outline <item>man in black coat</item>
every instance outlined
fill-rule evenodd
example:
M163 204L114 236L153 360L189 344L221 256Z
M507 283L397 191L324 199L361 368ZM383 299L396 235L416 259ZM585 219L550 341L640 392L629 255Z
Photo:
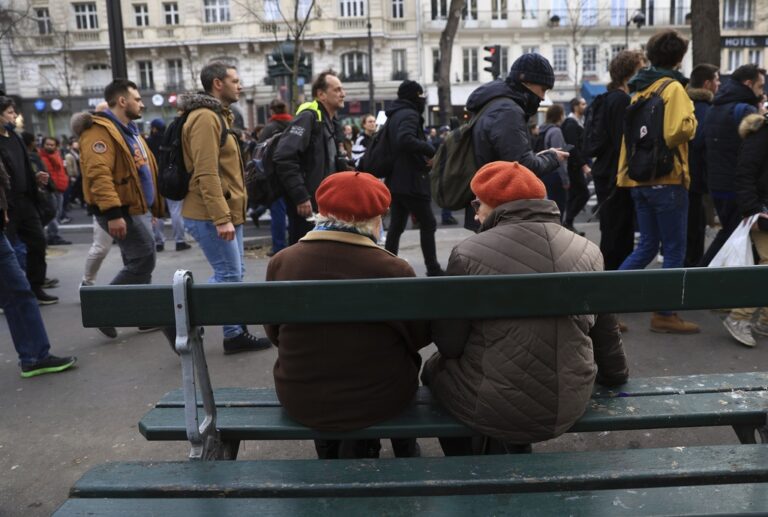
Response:
M399 86L397 99L386 113L388 136L395 159L392 172L386 181L392 195L390 227L387 234L385 248L396 256L398 252L400 238L406 226L409 213L413 214L419 224L420 242L428 276L440 276L444 274L436 255L435 233L437 224L431 206L430 182L428 174L435 151L434 147L428 142L424 133L424 120L422 114L427 104L423 89L419 83L407 79Z
M588 181L591 170L587 161L582 155L582 144L584 129L584 117L587 106L586 99L577 96L570 101L570 113L560 127L566 144L573 147L569 149L570 155L568 162L569 187L567 193L566 213L563 218L563 225L570 230L583 236L584 232L578 232L574 227L574 219L585 207L589 199Z

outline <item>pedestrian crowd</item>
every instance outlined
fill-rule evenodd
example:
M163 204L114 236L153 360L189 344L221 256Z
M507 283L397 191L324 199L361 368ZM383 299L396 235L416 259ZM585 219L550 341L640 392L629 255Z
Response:
M410 217L416 222L427 276L515 274L643 269L660 256L663 268L706 267L746 218L760 214L750 234L760 264L768 263L768 131L764 106L765 71L754 64L741 66L721 83L717 66L698 63L688 79L679 71L689 42L673 29L652 35L643 52L624 50L611 61L608 89L589 104L581 97L547 107L542 125L537 124L542 102L555 86L555 75L548 60L535 52L516 58L506 77L478 87L466 102L474 167L465 184L471 200L465 208L465 225L477 232L457 245L442 265L436 253L432 181L442 145L462 132L459 125L425 128L426 94L418 82L407 80L401 83L381 125L373 114L362 116L360 129L339 120L347 92L334 71L322 71L311 85L311 98L292 114L282 99L271 102L269 122L248 135L235 131L232 107L243 91L236 67L214 61L201 69L201 93L179 95L177 109L183 125L153 120L146 140L136 124L145 109L136 83L117 78L105 88L103 105L72 117L73 141L15 133L16 111L12 99L0 96L0 205L4 234L0 241L0 298L25 377L69 369L77 359L52 355L38 305L58 301L45 291L58 283L46 275L45 246L66 244L58 232L71 202L84 203L93 217L94 234L81 285L93 285L101 262L115 243L124 264L110 284L150 284L158 253L164 250L162 218L170 213L177 252L189 249L184 232L192 236L210 265L214 284L244 281L243 224L270 210L272 241L266 281L415 277L414 269L398 255L400 239ZM278 348L274 376L277 395L289 416L318 430L341 431L365 427L399 414L412 400L420 379L455 417L477 432L477 437L440 438L445 455L530 452L530 444L561 435L584 413L595 382L610 386L625 383L629 374L621 336L627 329L613 314L545 318L265 325L266 338L255 337L244 324L225 325L222 345L224 354ZM754 347L754 333L768 336L768 309L738 308L729 312L723 325L738 342ZM316 440L319 458L378 457L379 440ZM180 127L176 144L186 175L181 199L171 199L162 180L169 173L167 133ZM594 181L601 235L598 247L573 226L589 202L589 182ZM670 311L652 313L651 331L690 334L700 329ZM276 188L263 204L255 203L245 171L251 166ZM706 200L710 198L722 228L705 250ZM419 455L417 440L391 439L395 456ZM378 178L366 171L386 168L370 161L378 146L386 146L387 173ZM423 364L418 350L434 342L438 350ZM443 224L457 224L450 210L442 211ZM116 328L100 328L105 336L116 338Z

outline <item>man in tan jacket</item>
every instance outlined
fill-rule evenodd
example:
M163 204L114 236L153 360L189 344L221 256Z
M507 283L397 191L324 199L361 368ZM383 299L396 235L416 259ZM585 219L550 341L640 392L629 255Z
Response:
M204 66L200 76L205 94L192 94L179 96L178 108L188 114L182 130L182 147L186 168L191 174L189 191L183 202L182 211L186 230L195 238L213 269L210 283L242 282L244 273L243 248L243 224L245 220L247 201L244 185L244 173L238 138L229 132L234 118L229 106L238 101L242 87L235 67L216 62ZM261 350L271 347L269 339L252 336L244 325L224 325L224 354Z
M116 79L105 88L105 99L109 107L102 112L91 114L87 113L74 115L73 121L85 128L81 134L81 168L85 201L90 205L98 224L116 240L121 250L124 266L110 284L149 284L155 265L155 247L151 229L152 211L159 216L161 203L156 184L157 166L154 158L134 121L141 118L144 106L136 84L125 79ZM109 338L116 338L117 332L113 326L98 329Z

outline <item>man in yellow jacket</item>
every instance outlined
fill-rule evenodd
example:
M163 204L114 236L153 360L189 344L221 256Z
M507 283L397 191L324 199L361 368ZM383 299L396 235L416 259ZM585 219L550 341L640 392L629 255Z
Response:
M115 79L104 90L108 108L102 112L91 114L87 113L75 115L86 128L82 131L80 139L84 197L96 217L97 223L115 239L120 247L124 266L110 284L149 284L155 265L155 246L151 228L152 214L161 215L161 201L156 185L157 168L156 161L134 121L141 118L144 106L136 84L126 79ZM117 337L116 328L106 327L98 329L109 338Z
M688 41L673 30L664 30L652 36L647 43L646 52L651 66L641 70L628 84L636 92L632 104L659 92L664 104L663 135L665 143L674 156L671 172L657 176L647 181L635 181L630 178L626 133L620 153L617 186L631 188L640 239L634 250L620 266L620 270L644 269L655 257L662 246L664 256L663 268L683 268L686 246L688 197L687 189L690 183L688 159L688 142L693 139L697 125L693 105L683 86L688 81L678 70L688 47ZM696 324L682 320L675 312L657 312L652 315L651 331L670 333L695 333L700 331Z

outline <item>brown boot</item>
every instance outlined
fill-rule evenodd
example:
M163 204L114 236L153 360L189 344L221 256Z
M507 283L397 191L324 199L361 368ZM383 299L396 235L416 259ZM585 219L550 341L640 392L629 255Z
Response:
M675 313L668 315L653 312L651 320L651 331L662 333L685 334L691 334L700 332L699 326L693 323L684 321Z

